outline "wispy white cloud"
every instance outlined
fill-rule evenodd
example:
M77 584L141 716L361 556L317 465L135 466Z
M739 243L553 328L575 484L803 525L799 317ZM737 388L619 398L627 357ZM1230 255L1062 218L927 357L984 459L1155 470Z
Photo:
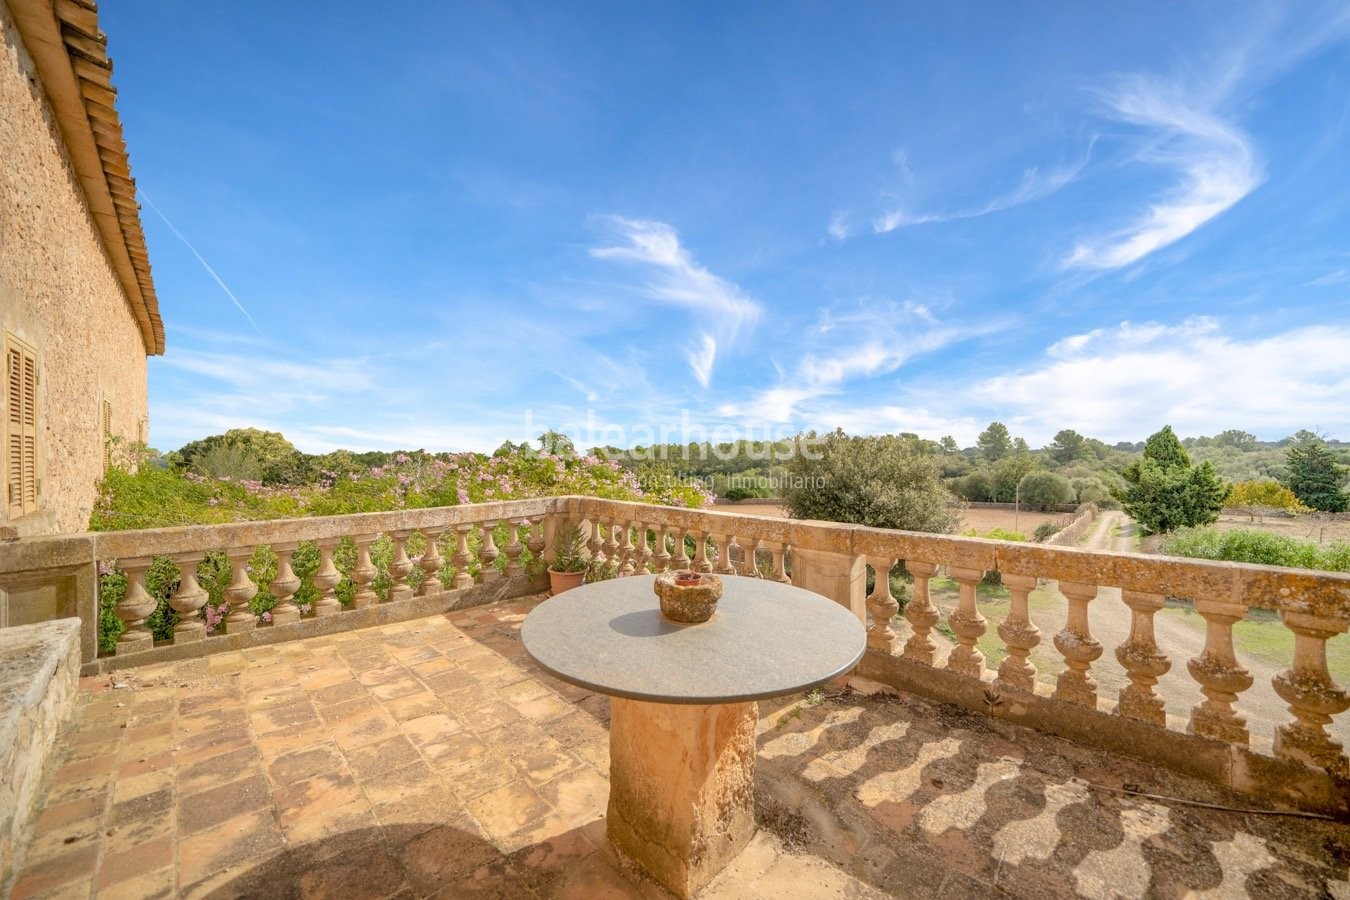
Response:
M1130 265L1157 250L1177 242L1232 207L1260 184L1264 176L1250 136L1203 105L1203 97L1186 97L1181 87L1143 78L1131 78L1102 96L1112 118L1147 129L1149 140L1135 156L1137 161L1174 170L1179 179L1173 188L1149 204L1146 212L1124 227L1078 243L1062 261L1062 268L1115 269Z
M833 239L841 241L847 239L851 234L848 214L844 211L840 210L836 210L832 215L829 223L827 227L827 232Z
M701 267L681 244L676 230L664 222L607 216L600 218L621 244L591 248L590 253L594 258L639 264L653 271L654 277L644 285L644 292L654 300L694 312L705 329L695 344L685 351L691 370L704 388L710 385L718 351L732 348L743 329L752 326L760 316L761 307L737 286Z
M1083 155L1077 162L1042 171L1040 167L1032 167L1023 171L1021 180L1016 187L975 207L936 213L916 213L902 206L893 208L872 220L873 233L884 234L905 227L975 218L1036 201L1051 195L1073 181L1087 164L1092 148L1091 141Z
M916 356L932 353L962 339L985 332L981 329L960 328L940 323L925 303L909 301L862 304L843 313L831 308L822 309L818 322L805 333L808 348L793 369L781 374L780 383L755 394L747 403L724 405L722 414L747 416L769 422L791 422L805 403L841 392L848 384L890 375Z
M1308 285L1314 287L1326 287L1344 283L1350 280L1350 269L1342 268L1312 280Z
M1030 440L1044 442L1064 426L1108 440L1136 439L1169 422L1181 434L1213 434L1234 426L1276 437L1314 424L1342 435L1350 429L1350 326L1311 326L1245 339L1225 334L1217 320L1199 316L1174 325L1125 323L1062 339L1047 349L1045 361L1035 367L992 377L953 392L958 402L1000 411L999 417L1017 424Z

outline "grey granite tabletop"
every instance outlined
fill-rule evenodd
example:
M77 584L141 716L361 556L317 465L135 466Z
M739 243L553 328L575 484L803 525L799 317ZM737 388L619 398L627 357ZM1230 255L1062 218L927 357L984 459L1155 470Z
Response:
M565 681L614 696L655 702L709 704L747 701L779 696L815 687L853 668L865 650L865 632L859 620L846 608L822 596L790 585L742 576L722 576L724 592L713 618L702 624L683 625L663 618L653 587L655 576L633 576L594 583L570 590L539 604L525 619L520 633L525 650L541 667Z

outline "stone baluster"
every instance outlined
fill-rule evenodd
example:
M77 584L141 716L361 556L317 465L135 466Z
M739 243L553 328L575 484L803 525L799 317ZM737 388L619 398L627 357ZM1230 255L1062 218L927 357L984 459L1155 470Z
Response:
M157 602L146 590L145 581L146 573L153 561L150 557L119 560L119 567L125 575L127 583L124 595L116 604L115 613L125 627L118 639L115 652L119 655L153 649L153 634L146 625L146 620L156 610Z
M672 530L664 526L658 525L655 529L656 549L653 562L655 571L659 573L669 571L672 567L673 556L670 550L671 541L678 542L681 536L671 538Z
M530 530L526 545L533 559L541 559L546 547L546 539L544 535L544 519L533 520L524 520Z
M1233 708L1239 694L1252 686L1254 679L1238 662L1234 653L1232 627L1245 616L1246 606L1239 602L1196 599L1195 610L1206 620L1206 644L1200 656L1188 660L1187 669L1199 684L1206 699L1192 709L1188 730L1192 733L1239 745L1248 745L1249 736L1246 720Z
M250 608L249 603L258 593L258 587L252 580L248 571L248 562L252 554L252 548L230 548L225 551L232 567L232 581L222 592L228 602L230 611L224 621L227 633L236 633L252 630L257 627L257 617Z
M502 577L502 573L496 568L495 563L500 553L495 543L495 528L500 524L496 521L488 521L481 524L482 541L479 552L480 566L480 583L486 583L496 581Z
M949 654L946 669L979 678L983 676L985 656L977 647L978 640L987 630L987 621L977 608L977 587L984 574L984 570L953 567L948 571L959 586L958 608L948 616L948 623L957 637L957 645Z
M748 577L758 577L756 554L759 543L757 540L743 540L738 537L733 537L733 557L739 556L740 562L736 567L738 574Z
M868 562L873 570L873 590L868 596L866 602L872 621L867 634L867 645L869 649L875 650L887 655L892 655L897 648L897 635L892 626L892 620L899 610L899 605L891 590L889 576L895 561L889 558L869 557Z
M620 525L622 536L622 542L618 549L621 556L621 562L616 573L625 576L631 576L636 570L635 562L636 546L633 542L632 532L634 527L633 523L625 522Z
M388 573L392 582L387 595L387 602L395 602L411 599L414 595L414 589L406 582L413 569L413 564L406 552L406 542L411 532L406 530L389 532L393 545L393 554L388 565Z
M708 534L701 530L693 532L695 539L695 556L691 564L695 570L702 573L708 573L712 571L712 564L707 555Z
M439 571L443 561L438 544L440 537L444 531L444 527L437 526L421 529L426 540L426 548L418 561L418 565L424 575L418 590L418 596L426 596L443 591L443 586L439 578Z
M318 542L321 558L319 570L312 576L312 582L319 594L314 606L314 616L319 617L335 614L341 612L342 606L335 590L343 575L334 563L333 556L338 539L329 539Z
M168 601L179 617L174 627L173 640L175 644L188 643L200 640L206 636L205 623L201 616L201 611L208 599L208 594L200 585L197 579L197 568L204 558L204 554L197 552L175 554L172 558L180 570L179 586Z
M352 602L352 607L357 609L369 607L379 602L378 596L371 586L378 574L377 569L370 558L370 546L377 537L372 534L352 536L357 548L358 559L351 575L351 579L356 588Z
M765 547L765 541L756 539L743 545L743 557L742 574L749 577L762 578L759 566L759 551Z
M1099 588L1095 585L1060 581L1059 590L1068 600L1068 613L1065 628L1055 635L1054 644L1066 661L1067 667L1059 676L1053 698L1095 709L1097 698L1097 684L1089 670L1091 663L1102 655L1102 645L1091 635L1088 617L1088 604L1097 594Z
M1132 613L1130 636L1115 651L1116 658L1126 671L1130 683L1121 689L1116 714L1162 727L1166 726L1165 701L1154 692L1159 678L1170 670L1172 664L1157 645L1154 628L1155 614L1165 606L1164 594L1122 590L1122 600Z
M771 547L772 563L772 580L782 583L791 583L791 579L786 570L786 557L790 546L784 542L780 542L777 547Z
M608 519L603 517L592 518L589 538L587 545L591 560L598 565L604 563L607 559L604 549L605 543L605 535L609 530Z
M616 573L622 561L619 557L619 551L620 545L616 535L620 528L627 528L615 520L607 520L603 535L604 539L603 546L604 560L613 565Z
M501 551L506 554L506 578L514 578L525 574L525 566L521 563L520 558L525 552L525 545L520 542L520 529L530 522L526 519L507 519L506 524L511 536Z
M1350 695L1336 684L1328 671L1325 641L1347 630L1347 619L1281 610L1282 622L1295 634L1294 656L1291 668L1273 678L1273 685L1278 695L1288 703L1295 720L1276 727L1273 750L1279 757L1323 768L1333 775L1345 778L1350 775L1341 743L1331 738L1325 728L1333 722L1333 716L1350 708Z
M460 524L455 527L457 538L457 547L452 559L455 573L452 582L452 588L461 589L471 587L474 582L469 566L472 556L468 542L469 533L475 527L471 524Z
M1030 620L1028 602L1029 593L1037 586L1037 578L1033 576L1003 574L1002 584L1009 589L1011 596L1009 615L999 624L997 631L1008 650L1008 654L1000 666L996 680L996 685L1033 693L1036 670L1029 658L1031 652L1041 641L1041 631Z
M301 585L301 580L294 572L292 566L293 555L300 542L288 542L271 545L278 558L277 574L267 585L276 602L272 609L270 618L273 626L299 621L301 617L300 611L292 599Z
M932 666L935 658L936 647L929 634L940 620L940 613L930 599L929 581L936 574L938 566L933 563L906 561L906 568L914 578L913 596L903 614L913 631L905 645L903 653L904 657Z
M677 570L690 570L692 566L692 560L688 554L687 540L688 536L683 528L678 528L674 533L676 554L674 560L674 565Z
M662 536L659 528L653 528L645 521L637 522L637 551L635 561L635 570L637 574L647 574L652 568L654 553L649 542L649 533L658 541Z
M737 574L731 559L731 547L734 540L733 536L728 534L714 536L717 557L713 571L720 575Z

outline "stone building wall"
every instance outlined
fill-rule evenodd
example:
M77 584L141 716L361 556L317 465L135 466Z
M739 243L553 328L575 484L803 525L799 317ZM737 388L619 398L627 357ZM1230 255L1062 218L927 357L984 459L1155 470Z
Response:
M85 530L104 463L104 413L106 400L111 434L133 441L143 439L148 417L146 347L127 298L115 274L71 166L51 110L5 0L0 0L0 253L0 340L11 334L37 351L37 474L41 482L36 511L15 518L9 514L7 472L0 468L0 523L26 535L76 532Z

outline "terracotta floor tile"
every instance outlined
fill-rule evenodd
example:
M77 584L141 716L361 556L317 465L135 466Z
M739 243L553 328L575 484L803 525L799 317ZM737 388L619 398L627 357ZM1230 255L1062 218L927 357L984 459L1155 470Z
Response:
M349 773L342 772L323 775L296 782L277 789L273 797L279 823L283 829L290 827L308 816L321 814L361 800L362 793L355 780Z
M388 804L408 795L429 788L437 788L443 784L441 777L426 763L420 760L397 769L377 773L360 780L361 789L372 804Z
M444 742L454 735L463 731L464 726L459 719L444 713L436 713L403 722L400 726L401 731L417 746L424 747L430 744Z
M370 686L370 691L377 699L387 702L425 692L424 684L403 670L402 676Z
M242 861L257 865L283 851L285 847L284 836L277 826L270 809L258 809L227 819L198 832L180 836L178 848L180 884L185 895L194 893L192 886L215 874L238 867Z
M505 858L491 842L475 830L467 830L444 824L428 830L394 851L419 894L426 895L453 884L478 868Z
M282 825L289 846L296 847L310 845L316 858L322 859L342 851L343 836L356 832L373 831L379 828L380 824L372 807L363 797L351 802L303 816Z
M265 765L268 776L274 785L283 786L312 777L337 773L345 769L345 760L332 742L299 750L280 756Z
M344 752L359 747L378 742L398 734L397 722L382 708L367 706L366 708L340 720L330 723L329 728L333 738Z
M187 764L180 763L177 772L177 787L182 794L192 794L236 780L261 770L263 761L253 743L245 743L236 749Z
M516 780L473 798L464 804L490 838L501 841L548 815L550 808L548 803L534 790L521 780Z
M306 696L302 701L256 709L251 712L249 719L255 734L261 735L275 731L292 730L318 721L318 712Z
M421 761L421 756L412 742L401 733L378 742L349 750L345 755L349 764L360 779L374 778L380 775Z
M266 811L271 819L271 796L266 778L260 769L244 778L194 794L180 795L177 799L177 821L180 835L184 836L215 829L219 824L229 819L250 815L259 811Z
M322 747L336 747L329 728L320 720L295 729L273 732L257 737L255 745L264 762L268 764L283 756L300 751Z
M135 879L144 873L171 868L174 858L174 847L172 839L166 835L134 847L110 854L106 854L99 867L96 881L100 892L106 891L109 887Z
M33 827L39 832L60 827L66 824L101 816L105 810L106 798L98 793L46 807Z
M174 764L174 755L172 750L156 753L152 755L142 755L128 752L129 747L124 749L119 759L116 778L120 781L151 773L171 770Z
M47 895L64 886L70 886L77 891L83 886L88 897L88 885L96 871L99 848L95 843L81 845L67 853L52 857L36 865L27 867L18 875L11 894L12 900L20 900L41 894Z
M314 690L311 695L314 702L323 715L329 708L359 701L367 701L370 696L366 687L353 677Z
M98 889L97 897L101 900L158 900L177 896L174 869L171 865L151 872L141 872L126 880Z
M419 718L423 716L448 712L448 707L434 692L424 689L412 694L399 698L387 701L384 706L397 721L404 722Z
M129 777L119 777L114 785L113 802L118 804L162 790L171 790L176 784L175 773L169 765L158 770Z

